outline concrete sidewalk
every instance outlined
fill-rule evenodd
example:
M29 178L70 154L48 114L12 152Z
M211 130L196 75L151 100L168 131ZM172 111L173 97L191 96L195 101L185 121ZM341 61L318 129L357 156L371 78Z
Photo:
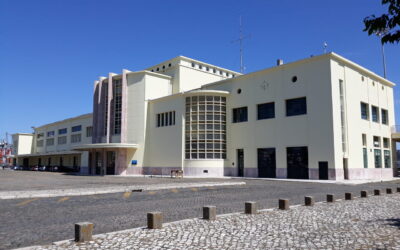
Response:
M48 197L71 196L78 196L100 194L112 193L127 192L138 192L156 190L190 188L213 187L224 186L241 185L245 185L245 182L195 182L193 183L169 183L159 184L137 185L130 185L89 188L64 189L46 190L36 190L32 191L28 190L14 191L6 191L0 192L0 199L12 199L33 198Z

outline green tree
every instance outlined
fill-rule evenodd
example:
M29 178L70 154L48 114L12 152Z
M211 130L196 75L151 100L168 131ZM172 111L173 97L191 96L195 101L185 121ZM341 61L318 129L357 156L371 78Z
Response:
M367 31L369 35L374 34L380 36L382 44L388 43L400 42L400 0L382 0L382 5L388 5L388 13L377 17L374 15L369 16L364 19L364 23L365 27L363 31Z

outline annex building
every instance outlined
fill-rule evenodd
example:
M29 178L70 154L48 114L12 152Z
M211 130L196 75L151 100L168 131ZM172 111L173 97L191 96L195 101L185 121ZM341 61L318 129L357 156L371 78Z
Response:
M18 147L26 149L15 154L20 164L60 164L60 159L69 166L79 165L81 173L93 175L168 175L173 170L182 170L185 176L208 177L236 176L253 177L338 180L349 179L388 179L393 177L395 160L396 141L400 141L400 132L395 126L393 89L394 83L334 53L329 53L285 64L279 59L277 66L247 74L243 74L189 58L180 56L141 71L123 70L121 74L109 73L107 77L100 77L94 84L93 113L42 126L32 134L16 134L13 138L19 139Z

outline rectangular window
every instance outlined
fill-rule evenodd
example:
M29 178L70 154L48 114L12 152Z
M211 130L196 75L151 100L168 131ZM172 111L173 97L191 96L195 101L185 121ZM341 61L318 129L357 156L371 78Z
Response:
M58 132L59 135L64 134L68 133L67 132L67 128L62 128L64 129L59 129Z
M385 168L389 168L391 167L391 163L390 150L384 150L384 166Z
M248 116L247 107L243 107L239 108L234 108L233 111L233 123L246 122L248 121Z
M383 147L385 148L389 148L390 147L389 138L383 138Z
M258 120L275 118L275 107L274 102L269 103L259 104L257 106L257 118Z
M375 149L374 151L375 167L376 168L382 168L381 150L379 149Z
M376 136L373 136L373 143L374 147L380 147L380 137Z
M379 122L379 111L378 107L374 106L371 106L372 121L375 122Z
M362 144L365 148L367 145L367 141L366 134L362 134Z
M92 132L93 128L92 126L88 126L87 128L86 126L86 137L91 137L92 136Z
M170 112L166 112L157 114L157 127L170 126L175 125L175 111L168 111Z
M44 137L44 133L38 133L37 135L37 139L39 139L43 137Z
M36 146L39 147L43 147L43 140L39 140L36 142Z
M290 99L286 100L286 116L294 116L307 114L307 110L306 97L304 97L300 98Z
M53 146L54 144L54 138L50 138L46 139L46 146Z
M81 134L75 134L71 135L71 143L77 143L81 141Z
M73 126L71 129L72 132L76 132L81 131L82 127L83 126L79 125L77 126Z
M53 137L55 135L55 131L48 131L47 133L47 137Z
M368 157L367 148L363 148L363 158L364 168L368 168Z
M384 109L381 109L381 114L382 124L388 125L388 111Z
M61 136L59 137L58 138L58 144L60 145L68 143L67 142L67 136Z
M361 118L365 120L369 120L369 109L368 104L361 102Z

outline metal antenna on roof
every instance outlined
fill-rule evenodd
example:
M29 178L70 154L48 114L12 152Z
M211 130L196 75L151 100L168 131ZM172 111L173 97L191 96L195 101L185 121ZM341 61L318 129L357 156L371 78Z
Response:
M328 45L326 41L325 41L323 45L324 50L324 54L326 54Z
M251 37L251 35L243 35L242 26L242 16L240 16L240 22L239 39L232 41L232 43L239 42L240 48L240 72L243 73L244 73L245 67L243 61L243 40Z

